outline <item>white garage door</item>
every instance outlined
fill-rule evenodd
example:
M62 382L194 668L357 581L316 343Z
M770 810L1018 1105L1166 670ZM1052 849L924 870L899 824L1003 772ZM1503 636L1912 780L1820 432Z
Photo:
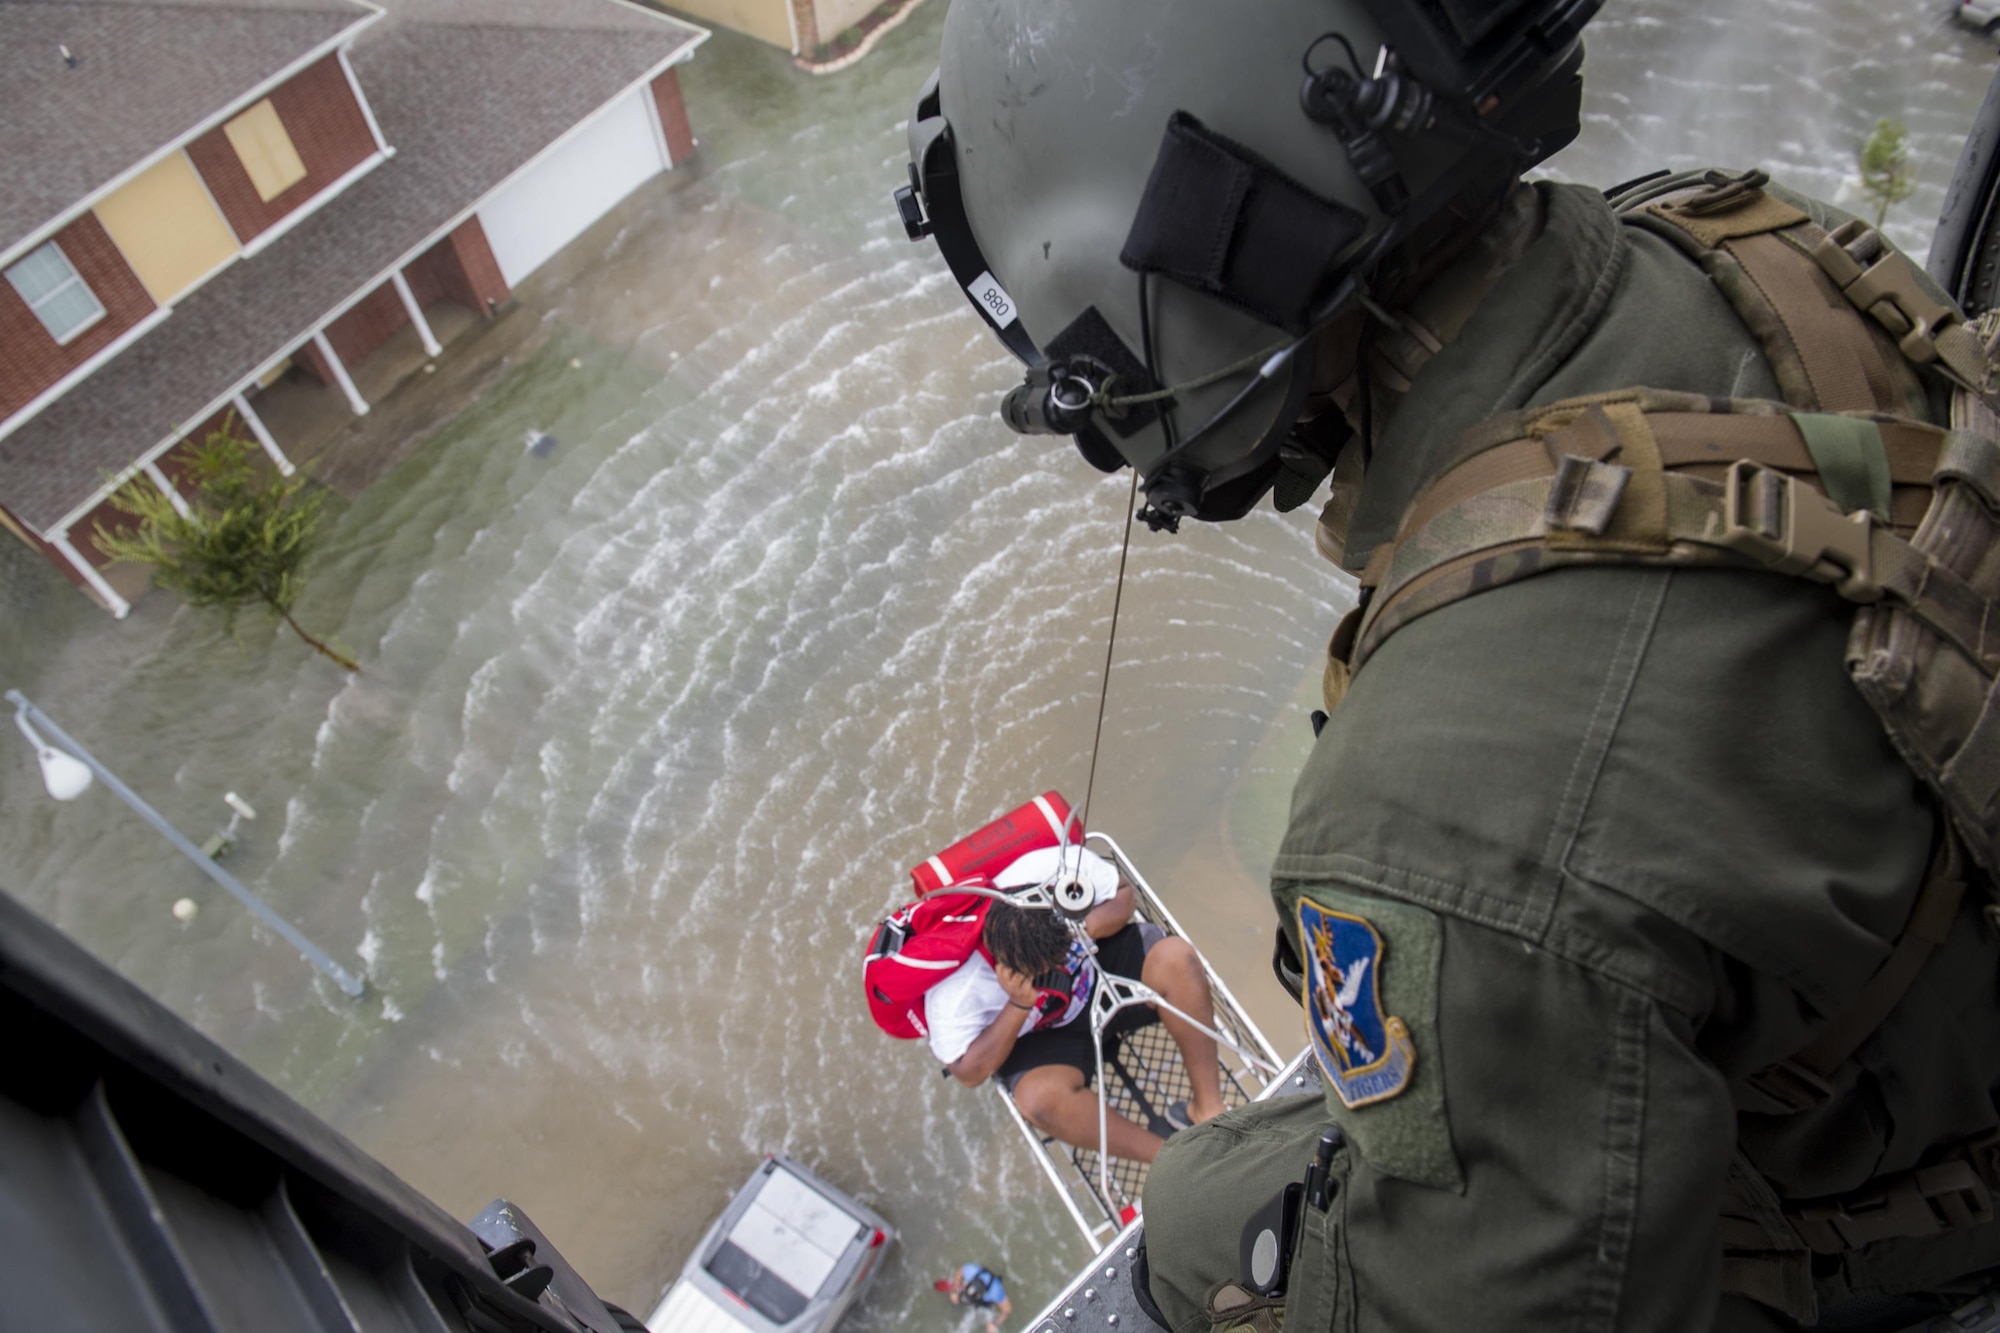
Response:
M511 286L521 281L639 185L665 166L645 100L651 93L642 87L616 104L480 208L479 216L503 276Z

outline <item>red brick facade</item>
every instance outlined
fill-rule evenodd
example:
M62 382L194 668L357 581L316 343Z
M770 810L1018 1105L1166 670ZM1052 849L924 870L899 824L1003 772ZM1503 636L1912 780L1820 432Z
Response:
M428 308L441 300L450 300L490 318L512 295L500 272L476 215L406 266L404 274L419 308ZM380 347L395 332L409 323L408 315L392 282L385 282L325 328L327 339L343 363L350 367ZM322 384L332 384L335 378L315 345L309 342L293 353L294 365Z
M675 70L670 68L652 81L651 88L668 152L669 166L677 166L691 156L695 148L694 138Z
M214 433L225 432L246 443L255 444L254 435L240 420L232 406L222 409L190 431L156 460L156 464L184 496L191 496L196 488L189 475L192 458L197 449Z
M47 542L3 506L0 506L0 525L40 554L49 563L57 568L74 584L95 598L96 594L88 586L82 575L59 550ZM101 564L103 558L86 544L78 548L85 558Z
M323 385L331 385L334 381L334 376L314 343L310 341L302 345L291 354L292 363L309 377Z
M104 316L63 345L58 343L10 283L0 279L0 421L5 419L103 348L154 310L154 302L94 215L86 213L56 233L53 238L104 309Z
M385 281L325 328L327 340L343 363L351 367L377 348L395 332L409 322L407 313L392 282Z
M94 535L99 525L110 532L122 535L137 530L139 519L117 509L107 498L69 530L69 540L83 558L95 568L101 570L113 563L98 547ZM128 482L128 486L154 487L151 478L142 473Z
M446 245L441 242L415 259L403 270L404 276L419 307L427 310L447 295L444 275L440 273L440 256L450 259Z
M439 262L437 270L445 296L489 317L511 299L511 289L502 275L478 217L468 218L429 253L448 255L448 260Z
M272 91L269 97L306 170L305 177L267 202L262 200L221 126L187 144L187 151L238 238L246 243L318 194L376 151L375 141L337 57L329 55Z
M798 47L793 54L809 53L821 44L822 38L818 31L818 17L814 0L789 0Z

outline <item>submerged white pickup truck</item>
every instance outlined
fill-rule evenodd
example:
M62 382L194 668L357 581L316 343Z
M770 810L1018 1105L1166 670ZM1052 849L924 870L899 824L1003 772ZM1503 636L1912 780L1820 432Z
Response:
M824 1333L838 1323L879 1268L881 1258L897 1233L881 1216L823 1180L793 1158L769 1155L716 1221L644 1323L650 1333Z

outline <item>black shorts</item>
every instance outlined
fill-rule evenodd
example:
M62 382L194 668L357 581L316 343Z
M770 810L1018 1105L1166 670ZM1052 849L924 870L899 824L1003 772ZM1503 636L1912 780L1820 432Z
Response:
M1025 1073L1047 1065L1066 1065L1083 1072L1087 1084L1095 1074L1096 1058L1087 1008L1063 1027L1031 1032L1019 1038L1007 1059L994 1074L1010 1092ZM1098 943L1096 961L1101 971L1135 980L1141 977L1145 957L1166 933L1151 922L1132 922ZM1152 1005L1137 1005L1121 1010L1106 1027L1107 1048L1121 1034L1158 1022L1158 1014Z

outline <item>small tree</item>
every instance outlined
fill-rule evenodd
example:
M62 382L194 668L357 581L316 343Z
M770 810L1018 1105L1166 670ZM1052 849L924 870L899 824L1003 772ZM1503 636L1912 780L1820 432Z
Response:
M1916 189L1915 169L1911 160L1908 131L1900 121L1890 118L1880 119L1858 154L1863 197L1876 205L1875 225L1880 228L1890 207L1910 197Z
M291 611L303 588L303 567L314 546L324 496L308 490L304 476L284 477L264 464L255 447L229 433L233 420L209 435L194 451L187 470L196 488L185 517L160 489L135 482L112 496L113 508L138 520L136 528L118 534L96 524L95 541L115 561L151 565L156 583L179 594L190 606L220 606L230 622L243 606L260 605L285 622L306 644L347 670L359 672L360 665L301 628Z

